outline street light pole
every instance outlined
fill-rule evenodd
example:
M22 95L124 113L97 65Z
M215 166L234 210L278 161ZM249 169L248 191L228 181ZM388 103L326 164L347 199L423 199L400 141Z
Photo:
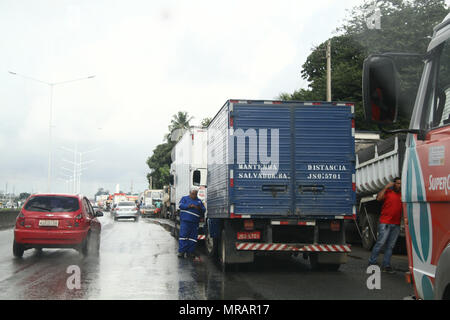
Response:
M50 88L50 105L49 128L49 140L48 163L48 175L47 188L47 192L51 192L51 180L52 176L51 172L52 162L52 124L53 94L53 90L55 85L65 84L78 81L84 80L91 79L95 77L95 75L93 75L86 77L63 81L57 82L48 82L44 81L28 76L17 73L16 72L8 71L10 74L18 76L34 81L48 85Z
M53 90L54 84L50 84L50 106L49 127L49 136L48 157L48 172L47 191L51 193L51 175L52 155L52 115L53 95Z

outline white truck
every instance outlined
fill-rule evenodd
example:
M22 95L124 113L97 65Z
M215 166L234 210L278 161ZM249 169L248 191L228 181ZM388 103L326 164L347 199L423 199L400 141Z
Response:
M178 234L179 224L179 203L182 197L188 195L192 187L199 188L198 196L203 202L206 208L206 192L207 170L207 129L200 127L190 127L182 136L172 150L172 161L170 173L170 199L171 203L170 212L171 219L176 222L176 227L175 234ZM199 239L204 239L203 232L203 223L201 221L199 231Z
M356 177L357 213L356 226L358 230L363 247L368 250L371 250L376 241L377 237L378 224L382 203L376 200L377 193L396 177L400 177L405 153L405 141L406 135L402 134L398 134L382 140L379 140L375 138L371 141L362 139L358 142L356 138ZM400 236L405 237L403 221L402 221ZM405 241L396 242L400 245Z

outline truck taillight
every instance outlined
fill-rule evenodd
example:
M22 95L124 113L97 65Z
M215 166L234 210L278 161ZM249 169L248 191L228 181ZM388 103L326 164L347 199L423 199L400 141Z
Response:
M331 221L330 226L331 231L339 231L340 229L340 222L338 221Z
M249 219L245 220L244 221L244 229L248 231L253 230L254 228L254 221L252 220L247 220Z

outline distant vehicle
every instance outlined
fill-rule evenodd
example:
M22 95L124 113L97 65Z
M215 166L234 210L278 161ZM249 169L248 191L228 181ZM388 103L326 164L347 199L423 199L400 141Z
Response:
M157 207L158 202L162 202L163 197L165 192L161 189L147 189L139 196L139 200L140 200L143 206L148 206L152 205Z
M92 207L93 207L95 213L96 212L102 212L103 210L103 208L99 206L94 204Z
M175 221L175 235L178 234L180 227L179 204L182 197L188 195L193 187L198 188L198 196L207 209L206 193L207 171L207 145L208 133L206 129L201 127L191 127L185 131L180 139L173 148L171 152L172 163L171 164L169 181L170 183L170 218ZM198 240L204 240L204 220L200 219L199 228Z
M157 208L153 205L149 204L150 205L142 205L140 210L141 212L141 216L144 217L154 216Z
M119 202L115 208L113 208L112 213L113 216L115 221L122 218L132 218L136 221L138 221L139 217L139 211L135 203L136 202L127 201L125 202Z
M25 250L32 248L40 249L45 248L73 248L85 255L92 253L98 254L100 243L101 225L97 217L104 215L99 211L95 211L86 197L75 195L35 194L28 199L17 217L14 231L13 252L14 256L18 257L22 257Z

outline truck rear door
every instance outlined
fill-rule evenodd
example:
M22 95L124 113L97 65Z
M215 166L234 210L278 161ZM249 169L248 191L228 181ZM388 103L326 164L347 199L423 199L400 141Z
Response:
M290 105L276 104L268 104L252 102L251 104L235 104L231 113L231 120L234 131L234 162L232 175L234 186L230 190L230 194L234 208L235 214L267 216L278 215L285 216L293 214L292 199L292 186L289 179L292 175L291 156L291 110ZM271 154L272 146L278 151L277 159ZM273 156L273 161L264 161L266 155ZM244 153L245 159L241 158ZM278 142L279 149L276 145Z
M342 104L323 103L315 105L305 105L301 107L295 108L295 184L295 211L298 216L326 216L349 215L353 214L353 207L355 199L354 184L354 170L355 162L353 117L351 104Z
M330 103L321 103L317 105L305 103L274 102L268 103L251 101L244 104L234 104L230 116L234 138L234 163L231 167L233 184L230 193L235 214L267 216L320 216L351 215L355 198L352 183L354 176L354 140L352 126L352 106L344 104L340 106Z

